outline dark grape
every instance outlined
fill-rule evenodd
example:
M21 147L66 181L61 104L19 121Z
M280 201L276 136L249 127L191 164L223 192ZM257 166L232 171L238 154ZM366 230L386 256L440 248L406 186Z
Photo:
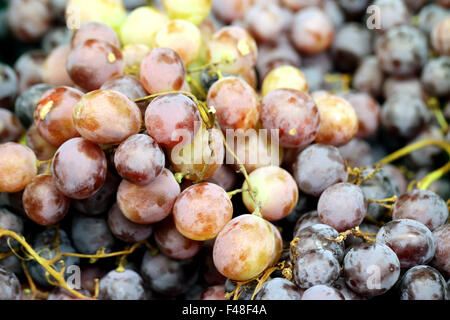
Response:
M0 108L0 143L13 142L17 141L21 137L24 132L24 129L18 118L10 111L6 109Z
M366 167L370 166L375 162L374 157L371 150L371 146L364 140L358 138L354 138L349 142L341 146L338 148L340 153L346 162L348 166L353 167Z
M343 294L338 290L332 287L325 285L316 285L306 290L303 294L301 300L345 300L345 298Z
M289 281L285 279L281 278L275 278L266 282L260 287L255 296L254 300L300 300L301 296L301 290L296 285Z
M0 228L14 232L20 234L24 233L24 224L22 218L16 215L6 208L0 208ZM8 243L14 248L14 247L18 246L18 242L8 237L2 237L0 240L0 252L5 253L11 251L10 247Z
M401 281L400 288L400 300L446 300L447 296L447 285L441 274L435 269L429 266L419 265L408 270L404 275Z
M18 92L18 79L16 74L12 68L6 64L0 63L0 107L9 109L13 104Z
M125 270L121 272L116 271L112 270L101 279L99 283L99 299L104 300L144 300L145 295L144 290L143 280L139 274L131 270Z
M333 283L332 287L333 287L341 292L340 293L345 297L345 300L364 300L365 298L359 295L354 292L346 285L345 280L343 277L341 277Z
M295 225L293 233L295 238L298 233L301 230L307 227L317 224L321 224L321 220L319 218L316 210L314 210L303 214L297 221Z
M442 272L446 277L450 277L450 224L446 224L437 228L433 232L433 236L435 241L436 247L435 253L434 257L432 261L432 265Z
M0 266L0 300L20 300L21 292L21 286L19 281L15 274L7 270Z
M134 223L126 218L120 210L117 204L114 204L108 213L108 217L107 222L110 230L113 235L117 238L121 240L129 243L133 243L144 240L150 237L153 231L153 225L145 225Z
M39 84L43 82L42 71L43 64L47 56L45 53L39 50L33 50L25 53L20 56L14 64L14 68L18 74L19 82L19 95L27 89L36 84Z
M21 122L25 127L29 127L33 122L34 116L34 112L35 108L41 97L45 92L53 87L53 86L44 83L40 83L32 86L26 90L21 93L18 97L15 102L15 108L14 112Z
M114 244L114 239L108 227L107 223L104 218L89 217L78 215L73 218L72 223L71 234L74 246L80 253L89 254L95 254L99 249L104 248L107 252L111 251Z

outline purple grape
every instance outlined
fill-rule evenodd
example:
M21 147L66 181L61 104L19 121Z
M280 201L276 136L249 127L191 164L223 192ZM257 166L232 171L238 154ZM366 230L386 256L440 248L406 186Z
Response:
M303 294L301 300L345 300L345 298L343 294L338 290L332 287L324 285L316 285L306 290Z
M296 285L289 281L283 278L275 278L266 282L260 287L255 296L254 300L300 300L301 296L301 291Z
M429 266L419 265L408 270L402 278L400 286L400 300L447 300L447 285L441 274L435 269Z
M439 270L443 274L447 277L450 277L450 224L446 224L437 228L433 232L433 236L435 241L436 247L434 258L431 264Z
M99 300L144 300L145 295L143 281L140 275L134 271L130 270L125 270L121 272L115 271L117 270L112 270L101 279L99 283Z
M21 286L19 281L15 274L1 267L0 268L0 300L20 300L21 292Z

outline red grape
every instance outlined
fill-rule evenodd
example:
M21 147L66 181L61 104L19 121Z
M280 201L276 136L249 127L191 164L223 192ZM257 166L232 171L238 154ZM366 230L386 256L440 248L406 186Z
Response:
M36 157L32 150L29 148L20 144L12 142L8 142L0 145L0 192L4 192L11 193L21 191L33 180L37 173L36 162Z

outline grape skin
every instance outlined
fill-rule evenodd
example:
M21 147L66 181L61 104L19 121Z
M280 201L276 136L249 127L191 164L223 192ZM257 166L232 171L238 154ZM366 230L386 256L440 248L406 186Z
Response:
M301 289L291 282L283 278L275 278L266 282L260 287L255 296L254 300L300 300L301 296Z
M101 248L105 248L105 252L111 252L114 245L114 239L109 229L106 221L102 218L81 216L82 215L78 215L73 218L72 223L71 231L73 243L75 247L80 253L89 254L94 254Z
M112 270L101 279L99 283L99 299L104 300L144 300L144 286L143 281L140 275L134 271L130 270L125 270L122 272L117 272L116 270Z
M437 228L433 231L433 235L436 245L436 249L434 257L432 261L432 265L442 272L446 277L450 277L450 224L446 224Z
M109 211L107 220L108 226L112 234L117 238L125 242L129 243L133 243L137 242L142 241L150 237L153 231L153 225L148 225L136 224L126 218L120 210L117 204L114 204Z
M400 300L446 300L447 296L447 285L441 274L435 269L431 267L423 265L418 265L408 270L402 278L400 286Z
M306 290L303 294L301 300L345 300L345 298L343 294L338 290L332 287L324 285L316 285Z
M20 283L18 279L15 274L7 270L0 266L0 300L20 300L21 292L21 288Z

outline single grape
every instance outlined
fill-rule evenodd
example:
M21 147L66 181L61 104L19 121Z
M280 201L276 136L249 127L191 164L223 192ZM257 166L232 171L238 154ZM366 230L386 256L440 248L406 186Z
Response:
M0 145L0 172L2 173L0 176L0 192L6 192L11 193L21 191L33 180L37 173L36 162L36 156L30 148L14 142L8 142Z
M354 109L348 101L331 93L320 91L312 93L312 97L316 104L319 111L320 119L320 129L315 139L316 143L329 144L339 146L346 144L358 133L358 118Z
M365 216L367 208L367 204L365 203L364 194L358 186L348 183L338 183L326 189L320 196L317 208L319 217L322 222L331 226L340 232L356 227L362 222Z
M135 223L127 219L121 211L117 204L114 204L109 211L107 221L110 230L113 235L117 238L125 242L129 243L133 243L137 242L142 241L150 237L153 231L153 225L144 225Z
M325 285L316 285L306 290L303 294L301 300L345 300L345 298L343 294L338 290L332 287Z
M14 255L10 255L0 260L0 268L3 268L15 274L15 275L20 277L23 273L23 271L21 261L18 257ZM10 251L9 247L7 251Z
M434 25L444 18L448 13L445 8L439 5L434 3L430 3L422 8L418 14L418 26L427 36L430 35Z
M217 185L205 182L193 185L182 192L177 198L173 207L173 212L174 222L179 232L186 237L193 240L202 241L215 238L224 227L231 219L233 214L233 207L230 199L224 189Z
M94 21L90 21L82 24L79 29L74 32L71 41L71 47L74 48L82 43L87 40L92 39L100 40L108 43L120 49L120 41L116 33L108 26L102 23Z
M317 210L313 210L303 214L296 222L293 233L295 238L296 236L301 230L314 225L316 224L320 224L322 223L318 216Z
M259 203L262 216L269 221L274 221L282 219L290 213L295 207L299 198L298 188L294 179L287 171L279 167L271 166L255 169L249 176L249 180L251 185L253 194L256 199L256 204L248 191L242 192L242 198L245 205L250 212L253 212ZM249 190L247 180L243 183L242 190Z
M21 292L21 286L19 281L15 274L7 270L0 266L0 300L20 300Z
M18 118L12 112L7 109L0 108L0 143L13 142L17 141L21 137L24 132L24 129Z
M424 86L427 91L432 95L440 97L444 97L450 95L450 85L448 81L446 81L450 76L450 57L446 56L443 56L436 59L431 60L425 65L423 70L421 79Z
M5 108L10 108L13 104L18 92L18 78L16 74L12 68L6 64L0 63L0 107Z
M194 257L201 250L203 246L203 242L192 240L187 238L178 231L176 227L172 217L170 216L158 224L155 231L155 240L158 246L162 253L169 257L173 259L180 260L188 259Z
M193 284L195 284L198 278L198 273L199 267L197 261L193 259L178 260L174 260L162 254L153 255L150 251L146 251L142 261L140 273L144 281L144 284L157 293L172 297L182 294L187 292Z
M148 106L145 112L145 124L148 134L159 144L167 148L172 148L176 146L183 146L189 144L194 138L198 131L201 120L199 112L195 103L185 95L177 93L160 96L153 100Z
M400 263L395 253L388 246L375 242L370 243L364 243L351 249L345 256L343 264L346 283L352 291L363 296L375 296L380 295L392 288L399 278L400 272Z
M144 185L149 183L158 177L165 165L165 155L159 146L150 136L142 134L137 134L129 137L119 145L114 154L114 163L118 173L124 178L135 184Z
M429 266L419 265L408 270L404 275L401 281L400 288L400 300L446 300L447 296L447 285L441 274L435 269Z
M330 285L339 278L340 268L339 263L336 259L331 251L321 249L319 250L313 250L297 255L294 260L293 274L295 282L300 288L307 289L316 285Z
M53 87L53 86L47 84L41 83L32 86L26 90L21 93L17 98L15 102L15 107L14 111L16 115L22 123L24 127L29 127L33 122L34 116L34 112L35 108L41 97L45 92Z
M77 215L72 220L71 234L74 246L80 253L87 254L95 254L99 249L104 248L106 252L110 252L114 245L114 239L108 227L107 223L104 218L89 217Z
M103 83L112 78L122 74L124 65L122 54L120 49L103 40L89 39L72 48L67 60L67 70L70 77L75 84L87 91L90 91L99 89Z
M255 300L300 300L301 296L301 289L291 282L285 279L281 278L275 278L266 282L260 287L255 296Z
M207 288L201 295L200 300L227 300L225 297L225 286L223 285L217 285Z
M119 272L115 270L112 270L102 278L99 282L99 300L144 300L144 285L141 276L137 273L131 270L124 270L123 272Z
M23 198L23 205L28 217L36 223L40 225L52 225L57 223L63 219L69 208L71 200L58 190L50 174L43 174L35 177L27 186L24 191Z
M180 90L182 87L185 80L185 69L184 64L179 54L174 50L167 48L153 48L150 52L142 61L140 67L140 79L142 84L149 93L152 94L168 91Z
M47 56L45 53L40 50L32 50L24 53L17 59L14 65L14 69L15 69L19 79L19 94L20 94L32 86L43 82L42 71L43 64Z
M23 219L6 208L0 207L0 228L14 232L21 235L24 231L24 224ZM0 253L6 253L12 250L8 244L9 243L13 248L18 246L20 244L16 241L9 237L2 237L0 240Z
M223 130L230 129L242 129L244 130L254 128L259 118L259 104L256 92L243 80L237 77L226 77L214 83L208 91L207 102L208 106L214 106L218 122Z
M42 74L43 82L53 85L58 86L75 86L67 71L66 66L71 49L69 44L64 44L51 50L43 64L42 69Z
M180 193L180 187L173 175L169 170L164 168L159 176L147 185L137 185L125 180L122 181L117 192L117 202L120 209L127 219L133 222L141 224L151 224L163 220L171 213L175 200Z
M316 137L321 126L321 120L319 116L319 110L311 97L305 93L296 90L288 89L278 89L271 92L264 97L261 104L261 120L262 126L266 129L279 129L279 142L281 146L289 148L295 148L304 147L311 143Z
M57 188L65 195L70 198L77 199L84 199L90 197L101 188L106 178L107 168L107 164L105 155L98 145L96 145L82 138L74 138L67 141L60 146L54 156L51 168L53 177Z
M228 278L233 280L244 281L255 277L268 267L273 259L275 244L275 240L272 229L269 224L265 220L254 215L244 214L233 219L224 227L217 237L214 245L213 254L214 263L219 272Z
M294 176L298 185L300 190L306 193L317 197L327 188L334 184L347 181L348 175L345 162L338 149L333 146L318 144L314 144L303 150L297 157L296 163L294 165Z
M36 126L40 135L53 146L58 147L66 141L72 138L78 137L80 136L74 125L73 116L72 116L75 105L80 100L83 95L82 92L74 88L61 86L49 90L44 93L36 106L34 113L34 123Z
M448 278L450 275L450 224L447 223L440 227L436 228L433 232L433 236L435 241L436 247L435 254L431 264L439 270Z
M130 136L139 132L142 121L142 116L137 105L123 94L117 91L107 90L95 90L84 95L75 106L73 112L73 121L78 132L86 139L99 144L119 144Z
M447 16L434 25L431 32L430 41L433 48L438 54L447 56L450 55L450 45L448 44L449 40L448 36L450 28L450 19L447 14Z
M392 216L394 220L401 219L409 219L416 220L426 225L432 231L446 222L448 217L449 212L444 200L432 191L416 189L408 192L400 196L397 200L394 205Z
M277 89L293 89L308 93L308 84L307 80L305 76L300 70L295 67L288 65L284 65L275 68L268 73L264 78L262 86L262 96L266 96L270 92Z

